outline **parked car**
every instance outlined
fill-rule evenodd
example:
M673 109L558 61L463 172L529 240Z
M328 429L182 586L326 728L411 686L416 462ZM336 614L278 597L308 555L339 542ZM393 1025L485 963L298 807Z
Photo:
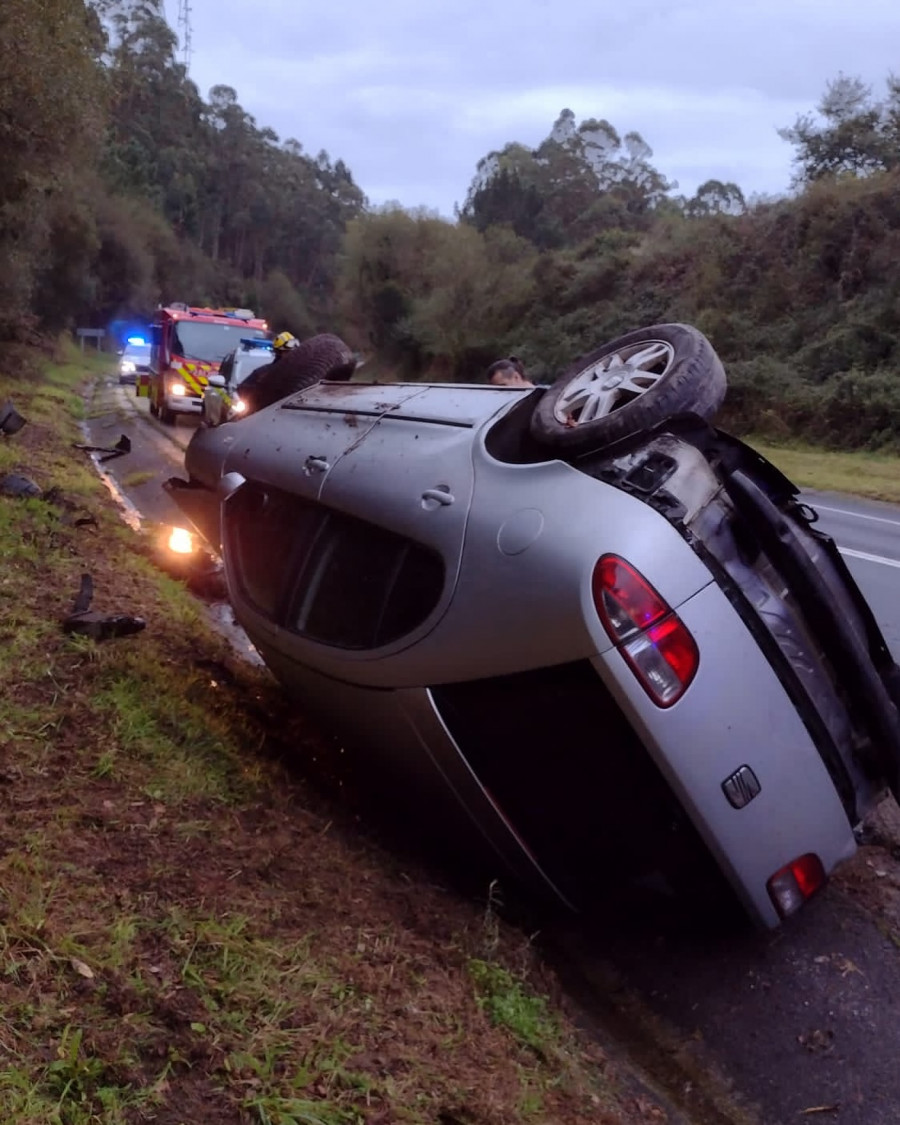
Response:
M145 373L149 371L151 345L140 337L129 338L121 352L118 365L118 377L120 385L135 384L139 373Z
M708 340L688 325L658 325L625 335L578 361L548 389L445 384L320 382L240 421L198 431L185 451L189 481L170 481L171 492L223 558L234 613L274 674L300 700L414 786L420 801L456 831L480 834L509 872L575 908L586 908L615 887L708 888L720 877L759 926L772 927L799 908L855 850L857 826L888 790L900 790L899 674L872 614L836 548L790 481L751 448L709 423L725 394L725 373ZM709 912L725 901L710 891Z
M270 364L273 359L272 341L266 338L241 338L237 348L225 356L220 366L218 373L210 376L201 402L201 422L209 426L215 426L239 416L244 413L246 406L240 395L240 387L251 373L261 367Z

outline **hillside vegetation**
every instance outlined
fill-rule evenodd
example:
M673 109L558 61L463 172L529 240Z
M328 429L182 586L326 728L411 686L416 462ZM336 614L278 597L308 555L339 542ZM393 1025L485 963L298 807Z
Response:
M397 204L372 208L343 159L306 152L298 138L282 139L242 109L236 89L220 83L202 97L181 64L161 0L6 0L0 11L0 114L5 144L0 186L0 342L34 342L74 325L119 326L148 313L162 299L250 305L279 329L337 331L372 358L375 369L408 378L478 379L488 360L514 350L539 377L550 378L580 353L635 327L666 320L689 321L706 332L726 362L731 386L724 421L776 441L792 436L841 448L894 449L898 444L897 340L900 323L900 92L892 78L880 98L855 79L840 76L829 85L818 107L781 131L796 156L796 182L783 198L746 200L739 185L711 180L685 198L653 162L652 148L640 135L563 110L537 149L512 141L481 159L454 221Z

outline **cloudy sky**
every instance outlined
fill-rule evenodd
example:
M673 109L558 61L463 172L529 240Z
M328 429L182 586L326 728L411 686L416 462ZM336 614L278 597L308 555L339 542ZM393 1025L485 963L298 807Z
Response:
M655 165L687 195L708 178L737 181L746 195L784 193L791 182L791 149L775 132L815 106L828 80L842 73L861 76L880 96L892 67L900 71L900 4L893 0L571 0L564 5L553 0L288 0L190 0L193 47L190 72L204 97L215 83L231 85L258 124L299 140L307 151L343 158L372 203L397 200L407 207L423 205L450 216L455 202L462 203L480 157L512 140L534 147L546 137L562 107L571 108L577 120L605 117L622 134L636 129L653 148ZM165 0L169 21L175 25L179 0Z

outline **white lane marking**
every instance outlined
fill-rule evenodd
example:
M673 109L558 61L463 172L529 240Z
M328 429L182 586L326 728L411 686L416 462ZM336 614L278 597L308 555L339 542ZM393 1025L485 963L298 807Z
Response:
M837 548L842 555L896 568L900 568L900 560L892 559L885 557L842 547Z
M816 510L830 512L856 518L866 519L876 522L880 522L900 527L900 521L866 514L844 509L840 509L810 502L809 506Z

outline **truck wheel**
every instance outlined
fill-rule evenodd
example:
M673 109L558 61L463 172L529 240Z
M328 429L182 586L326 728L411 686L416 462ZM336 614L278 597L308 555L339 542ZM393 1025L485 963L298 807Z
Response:
M572 453L588 452L622 439L638 435L678 413L694 413L708 420L720 406L726 393L726 375L718 356L705 336L693 327L679 324L662 324L631 332L580 358L539 399L531 419L531 435L542 444Z
M175 425L177 421L177 415L171 410L164 405L159 408L159 417L161 422L165 425Z

